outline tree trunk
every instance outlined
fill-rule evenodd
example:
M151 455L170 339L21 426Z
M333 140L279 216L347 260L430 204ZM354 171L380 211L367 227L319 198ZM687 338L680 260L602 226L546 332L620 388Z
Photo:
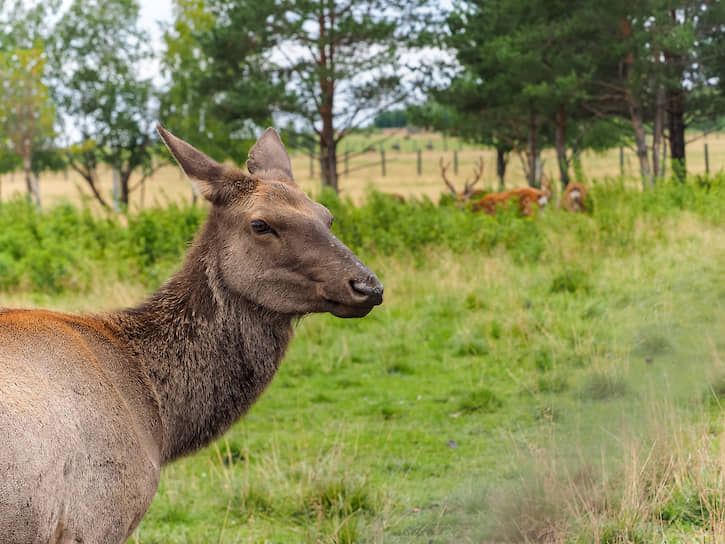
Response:
M120 180L120 200L122 207L122 209L125 213L128 209L130 200L130 189L129 184L132 171L129 169L128 171L120 170L119 174Z
M556 129L555 140L558 166L559 165L562 189L566 189L570 181L569 172L568 170L569 166L567 157L566 142L566 113L562 104L557 106L556 117Z
M34 191L32 178L31 165L31 159L29 155L25 155L23 158L23 165L25 177L26 187L28 200L31 205L34 199Z
M114 211L117 214L121 212L119 199L120 197L119 177L120 177L118 169L112 166L112 196Z
M629 109L634 131L637 150L637 154L640 164L640 170L643 181L648 187L653 185L648 155L648 149L646 143L646 137L642 119L641 110L637 101L634 97L631 92L627 92L627 98Z
M93 195L103 208L110 209L108 204L100 194L96 186L94 169L86 166L82 167L70 159L69 163L72 169L78 173L85 180L89 186Z
M337 193L339 189L337 165L336 144L334 137L331 137L328 142L324 142L324 133L320 140L321 154L320 159L323 187L326 186L331 188Z
M537 187L537 162L539 154L538 146L537 121L535 112L531 110L529 120L528 143L527 157L528 161L528 185L532 187Z
M666 94L666 106L668 118L670 153L673 175L682 182L686 177L685 140L685 124L684 120L685 108L685 91L683 87L685 58L680 54L665 50L664 54L665 62L670 81ZM675 28L688 21L687 10L682 11L672 8L669 13ZM680 19L683 14L686 20Z
M33 174L33 191L34 193L36 206L39 208L41 207L41 201L39 185L39 175L36 171Z
M333 74L335 48L331 39L327 44L328 26L334 29L334 10L326 11L324 7L325 3L320 3L321 10L318 17L319 31L319 37L318 48L319 56L316 60L319 70L330 75L320 78L320 88L319 111L322 122L322 129L320 133L320 161L323 187L331 187L335 192L339 192L335 132L333 120L334 108L335 80Z
M507 152L501 149L497 149L497 173L499 180L499 190L503 192L505 185L505 175L507 164L508 159Z
M655 115L653 129L652 154L652 163L654 180L658 179L664 175L660 167L660 156L662 144L662 139L664 127L665 103L665 92L663 86L658 84L656 93L655 110Z
M684 100L685 96L682 87L667 90L667 106L670 152L673 174L679 181L684 181L686 174L685 139L685 132L684 111L685 107Z

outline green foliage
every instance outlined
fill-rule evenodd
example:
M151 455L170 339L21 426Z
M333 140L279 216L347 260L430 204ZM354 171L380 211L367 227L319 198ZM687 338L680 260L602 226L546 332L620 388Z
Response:
M625 395L628 391L628 387L626 382L623 377L615 373L601 370L595 370L589 376L583 392L586 398L597 401L607 400Z
M332 191L323 191L319 200L331 210L335 218L333 232L354 251L364 256L411 256L422 267L426 247L446 248L456 253L473 252L492 255L503 249L517 263L535 263L551 259L558 231L565 228L578 242L582 256L593 251L596 243L616 252L628 253L633 243L647 248L656 242L664 231L648 232L637 227L637 218L645 217L656 226L678 211L689 211L714 224L725 224L725 175L695 179L687 183L665 182L646 192L629 189L621 180L593 184L591 193L598 205L591 219L548 208L535 219L520 217L516 209L503 210L494 217L458 208L445 196L438 205L426 199L403 203L374 191L370 192L365 203L359 206L342 200ZM121 226L115 219L95 217L88 209L79 209L67 204L56 206L45 212L32 209L22 202L14 201L0 205L0 289L6 291L25 290L57 294L66 290L84 292L92 288L92 280L100 270L118 279L136 279L150 286L158 285L176 265L207 213L204 208L170 206L141 212L130 217L128 227ZM562 267L552 276L546 289L548 293L585 295L591 291L591 273L582 262ZM454 339L459 355L485 354L489 348L482 338L461 336ZM465 305L471 309L485 307L485 298L472 291L466 295ZM504 334L498 320L489 325L489 337L494 340ZM638 343L643 349L655 340L644 336Z
M204 214L201 209L171 206L163 211L145 212L133 218L126 229L114 219L95 218L89 210L80 210L70 205L55 206L47 212L39 212L23 201L11 201L0 206L0 289L8 291L25 290L52 294L68 291L86 292L93 287L91 279L101 274L107 278L139 280L154 286L159 284L177 264L179 258L198 229Z
M381 193L370 192L364 205L357 207L341 200L331 191L324 191L319 200L330 209L335 217L334 232L355 251L389 254L398 253L415 253L426 246L439 245L458 251L491 251L500 245L509 250L517 260L536 261L544 251L545 243L541 232L532 220L519 217L516 209L506 210L494 217L483 214L476 214L457 208L445 197L438 206L427 199L402 203Z
M575 293L578 291L587 292L589 288L588 281L588 275L586 271L580 268L565 269L553 278L550 290L553 293Z
M315 132L319 144L323 184L337 189L337 145L353 128L369 122L371 115L402 101L407 95L405 77L409 71L402 59L402 52L413 48L422 28L428 24L431 12L420 9L434 4L428 0L358 0L353 4L346 0L320 0L260 2L256 0L177 0L177 21L166 39L169 48L165 62L170 69L172 84L163 109L195 140L209 138L212 152L234 157L256 125L270 123L273 112L282 111L308 134ZM192 132L207 133L196 136Z
M6 50L0 49L0 120L0 145L4 146L6 140L13 153L22 158L26 176L30 176L31 163L35 151L42 147L41 142L53 137L53 124L56 118L54 105L49 99L48 89L43 82L45 67L45 55L40 42L29 48L10 48ZM4 159L2 168L12 165L12 160ZM40 194L34 194L36 203L40 205ZM38 190L29 187L30 197Z
M15 171L22 166L22 160L20 156L8 148L0 148L0 174L2 174Z
M377 115L374 120L374 126L378 128L395 128L406 127L408 123L408 118L406 110L398 109L399 110L394 110L382 112Z
M482 388L468 392L461 400L458 405L459 411L463 413L470 413L477 412L492 413L499 409L502 405L502 401L498 398L494 392L487 388Z
M137 0L74 0L55 25L52 45L49 49L51 73L54 82L52 93L64 123L68 124L68 132L74 135L75 141L68 148L67 158L71 166L81 174L89 185L94 195L105 208L109 206L96 190L96 167L98 163L105 163L118 173L119 193L116 200L125 207L128 203L130 175L138 168L149 168L152 160L153 127L157 119L155 89L151 79L141 76L143 64L152 58L148 37L139 24L139 6Z

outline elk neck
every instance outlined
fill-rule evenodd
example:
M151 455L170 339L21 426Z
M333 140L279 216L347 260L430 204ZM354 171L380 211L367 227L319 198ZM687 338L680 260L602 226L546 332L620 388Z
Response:
M222 280L218 260L218 242L215 238L214 225L208 222L187 253L183 267L141 306L108 316L120 329L122 335L136 357L143 362L158 396L164 431L161 459L166 462L204 446L224 431L246 412L272 380L292 336L292 322L295 316L273 312L229 291Z

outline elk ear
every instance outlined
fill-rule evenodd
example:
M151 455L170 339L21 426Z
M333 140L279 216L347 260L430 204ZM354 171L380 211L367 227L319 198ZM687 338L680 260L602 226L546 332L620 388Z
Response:
M183 140L175 136L165 129L158 123L157 130L167 147L187 176L196 181L202 194L206 199L215 204L222 204L228 202L234 195L244 191L249 191L252 180L239 169L234 167L223 165L219 163Z
M284 145L277 131L271 127L266 129L249 152L249 157L246 164L249 172L258 176L263 179L273 179L286 182L296 186L292 172L290 158Z

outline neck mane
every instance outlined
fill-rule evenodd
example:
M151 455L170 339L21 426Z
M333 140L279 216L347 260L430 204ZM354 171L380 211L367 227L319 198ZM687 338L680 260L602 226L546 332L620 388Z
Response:
M117 325L132 351L145 366L159 398L160 413L164 428L162 460L166 462L206 445L241 417L262 393L275 374L292 335L292 315L276 313L229 291L222 280L216 258L208 249L215 246L207 225L188 252L183 268L142 305L110 316Z

